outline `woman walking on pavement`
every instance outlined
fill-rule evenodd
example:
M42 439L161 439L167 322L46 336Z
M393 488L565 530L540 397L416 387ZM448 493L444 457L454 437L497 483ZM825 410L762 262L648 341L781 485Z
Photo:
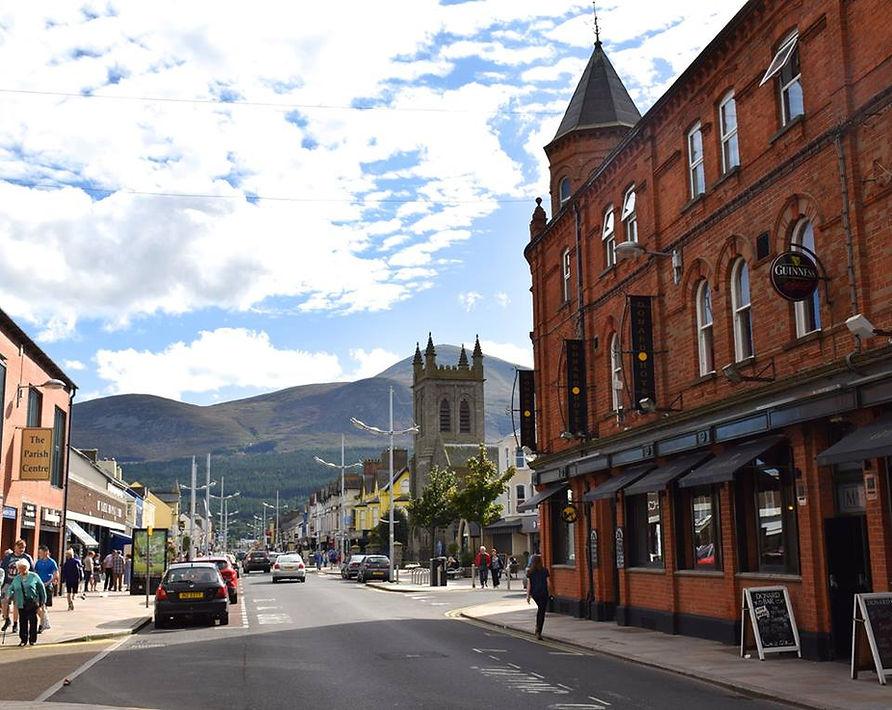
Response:
M481 545L474 561L475 566L478 568L481 588L485 588L487 584L488 572L490 564L490 559L485 546Z
M29 570L30 565L26 560L20 559L16 564L18 574L11 583L7 595L13 602L19 613L19 626L20 642L19 646L34 645L37 640L37 617L38 609L46 603L46 589L40 578L36 573Z
M495 548L492 548L490 555L490 569L494 588L498 588L500 584L500 581L503 568L503 563Z
M527 571L527 601L529 605L531 597L537 605L536 628L535 632L536 638L541 640L547 606L550 598L549 589L549 574L542 562L541 554L536 554L531 557L530 565Z
M63 581L65 585L68 605L68 610L74 610L74 605L73 600L77 595L80 582L84 575L83 568L81 562L72 549L67 549L65 555L65 561L62 566L61 575Z

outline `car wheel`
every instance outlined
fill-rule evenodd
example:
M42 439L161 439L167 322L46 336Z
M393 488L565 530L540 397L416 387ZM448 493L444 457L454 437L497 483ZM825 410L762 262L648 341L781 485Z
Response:
M273 577L272 580L273 583L278 583L279 581L279 579L275 577Z
M229 613L222 615L219 618L220 624L221 626L225 626L229 624Z
M155 628L160 629L166 628L168 624L167 623L167 619L156 615L154 619L154 624Z

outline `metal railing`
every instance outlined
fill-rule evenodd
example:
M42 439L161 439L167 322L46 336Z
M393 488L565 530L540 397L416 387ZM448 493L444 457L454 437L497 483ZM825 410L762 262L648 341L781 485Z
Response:
M430 580L430 572L429 568L419 566L411 570L410 571L412 584L421 585L429 584Z

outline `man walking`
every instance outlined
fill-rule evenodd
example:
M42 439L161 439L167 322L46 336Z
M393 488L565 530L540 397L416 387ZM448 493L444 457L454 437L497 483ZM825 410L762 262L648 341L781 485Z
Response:
M116 549L113 551L112 564L112 572L113 578L112 591L117 591L119 592L123 590L123 580L124 576L125 560L120 550Z
M0 565L5 573L4 585L0 591L2 595L2 612L5 622L0 630L6 631L10 625L9 614L10 599L7 593L10 585L18 573L17 564L21 559L27 561L29 570L33 565L33 558L25 551L26 543L22 538L14 542L14 551L7 551ZM13 605L13 633L18 630L18 609Z
M46 597L45 587L37 574L31 571L29 563L24 559L19 559L16 563L17 575L10 585L6 597L13 600L18 611L20 622L20 646L33 645L37 642L37 619L38 609L45 603Z
M113 552L109 552L102 561L102 567L104 575L104 582L103 591L109 591L109 589L113 587L113 560L114 556Z
M34 566L34 571L39 577L45 588L45 603L38 609L38 615L40 618L40 625L37 630L37 633L41 633L45 629L50 629L51 627L48 615L48 608L52 606L53 596L53 588L58 583L59 573L59 568L57 563L49 554L49 548L45 545L40 545L38 549L38 559Z
M478 568L481 588L485 588L487 584L488 575L490 563L490 557L485 546L481 545L473 563Z

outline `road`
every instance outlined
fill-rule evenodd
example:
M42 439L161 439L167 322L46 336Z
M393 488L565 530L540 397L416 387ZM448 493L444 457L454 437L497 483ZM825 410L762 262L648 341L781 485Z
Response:
M494 591L438 592L411 595L374 590L331 576L310 575L306 584L272 584L269 575L242 576L243 590L228 627L197 627L155 630L151 625L102 657L51 697L51 701L154 708L292 708L303 705L333 708L474 708L489 707L623 710L627 708L695 709L778 708L782 707L644 667L507 634L444 616L448 610L494 599Z

